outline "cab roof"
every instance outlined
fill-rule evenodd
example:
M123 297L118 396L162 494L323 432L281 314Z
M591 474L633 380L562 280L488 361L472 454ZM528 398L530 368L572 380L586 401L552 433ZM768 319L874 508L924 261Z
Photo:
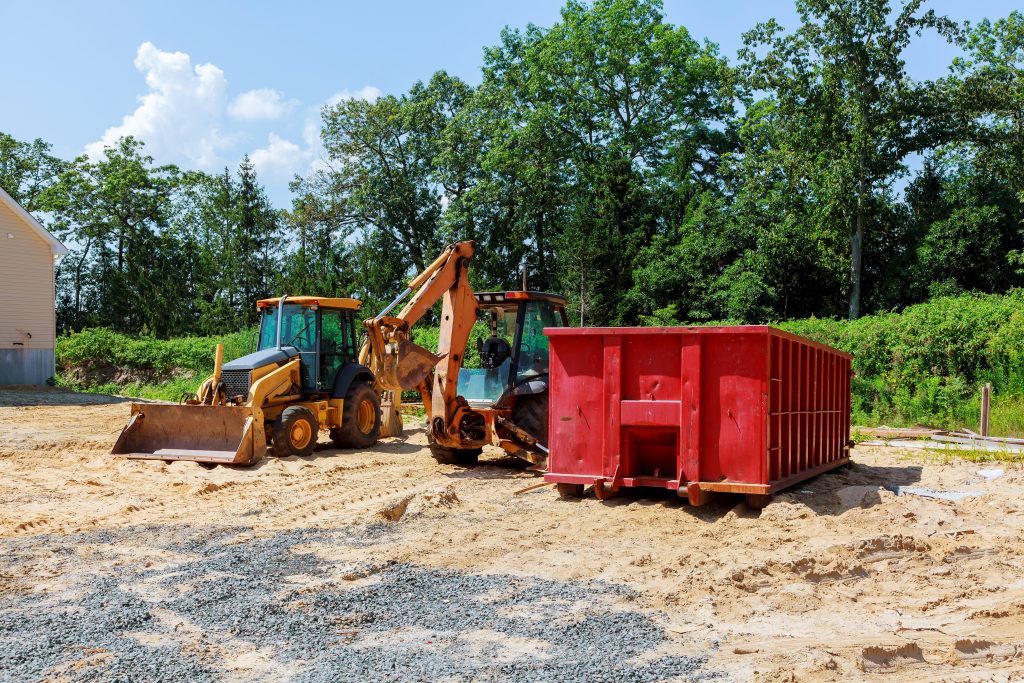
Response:
M544 301L559 305L566 306L566 299L561 296L549 293L532 291L501 291L499 292L478 292L474 294L478 304L491 305L517 305L524 301Z
M316 297L311 296L287 296L285 303L298 304L309 306L316 305L323 308L336 309L359 310L362 304L361 300L350 298ZM280 299L278 298L259 299L256 304L258 309L273 307L277 305Z

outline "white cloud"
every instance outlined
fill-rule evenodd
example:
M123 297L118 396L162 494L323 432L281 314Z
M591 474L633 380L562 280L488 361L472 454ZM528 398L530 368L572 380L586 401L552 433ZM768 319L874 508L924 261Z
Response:
M146 143L145 151L161 163L176 163L187 169L215 171L236 165L246 149L275 203L288 203L287 181L295 174L307 174L326 167L320 133L322 108L353 99L375 102L382 94L379 88L367 85L355 90L340 90L316 106L304 104L272 88L258 88L230 96L225 72L211 63L194 65L189 53L162 51L149 41L139 46L134 62L136 69L145 76L147 92L139 97L137 107L117 125L108 128L99 139L85 146L85 152L95 160L101 158L104 147L114 145L120 137L131 135ZM253 141L265 136L266 144L254 149Z
M356 91L352 91L344 89L334 94L327 99L325 104L329 106L334 106L342 101L355 99L364 100L373 103L380 97L382 93L380 89L374 86L366 86Z
M180 159L200 168L209 169L222 164L219 152L229 147L233 141L221 133L219 124L225 107L227 82L223 71L211 63L193 66L187 53L162 51L149 41L139 45L134 65L145 77L149 92L139 98L140 103L134 112L125 116L120 125L108 128L99 140L86 145L85 152L93 159L101 158L103 147L114 145L120 137L132 135L146 143L146 151L159 159Z
M285 100L283 95L280 91L267 88L246 91L235 98L228 107L228 112L232 117L244 120L277 119L288 113L294 107L295 102Z
M302 166L309 162L311 158L311 152L309 148L304 149L297 144L272 132L268 135L268 146L254 150L249 156L257 171L273 177L290 176Z

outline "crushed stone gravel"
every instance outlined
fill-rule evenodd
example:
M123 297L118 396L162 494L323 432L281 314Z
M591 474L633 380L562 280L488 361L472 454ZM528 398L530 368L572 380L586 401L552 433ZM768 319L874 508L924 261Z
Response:
M196 530L151 526L77 534L0 540L0 586L17 575L23 579L0 592L0 681L29 681L51 676L74 681L217 680L231 673L222 651L256 651L270 662L246 679L310 681L697 681L720 677L705 667L705 657L665 656L658 651L669 637L661 624L632 603L637 593L623 585L600 581L554 581L508 574L476 574L403 563L372 561L372 546L389 536L386 522L340 530L307 529L257 535L238 527ZM367 549L367 560L358 567L340 567L309 550L310 544L340 544ZM172 558L150 563L117 561L119 550L138 542L140 536ZM37 587L24 580L27 570L42 567L61 582ZM85 551L116 564L116 571L97 573L94 562L84 565L76 558Z

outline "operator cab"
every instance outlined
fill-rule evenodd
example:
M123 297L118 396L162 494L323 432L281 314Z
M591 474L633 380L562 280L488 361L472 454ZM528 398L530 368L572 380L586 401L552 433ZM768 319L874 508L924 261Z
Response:
M284 300L281 319L280 346L277 337L277 311L281 299L264 299L257 302L260 318L260 326L257 353L280 351L292 357L300 355L302 390L305 395L332 391L338 371L346 364L358 362L359 343L356 331L356 316L361 306L360 300L347 298L289 297Z
M474 407L492 406L505 392L536 393L547 387L549 364L548 338L542 333L545 327L568 327L565 298L552 294L527 291L475 293L479 313L467 349L467 361L477 367L459 369L459 393Z

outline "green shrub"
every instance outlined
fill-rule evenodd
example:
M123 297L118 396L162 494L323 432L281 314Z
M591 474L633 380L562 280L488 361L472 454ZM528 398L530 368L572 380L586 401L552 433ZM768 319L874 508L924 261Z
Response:
M225 362L249 353L253 347L254 329L217 337L188 337L165 340L143 337L134 337L102 328L90 328L58 338L56 344L57 384L68 388L106 393L130 393L134 396L164 398L167 391L175 391L178 397L182 391L192 390L212 371L216 344L221 343L225 346L224 358ZM148 396L155 391L161 396Z
M778 323L780 328L833 346L853 354L855 375L852 382L853 423L868 426L882 424L894 426L923 425L947 428L977 427L981 384L991 382L994 389L991 423L993 434L1024 435L1024 290L1014 290L1005 295L966 295L939 298L898 312L866 316L854 322L815 318ZM225 336L163 340L132 337L104 329L89 329L57 339L58 384L73 389L147 397L177 399L184 391L192 391L212 369L215 344L225 344L225 361L247 354L253 347L253 329ZM414 327L413 341L430 350L437 350L438 328L425 325ZM486 325L474 329L466 362L468 368L478 365L473 339L488 335Z
M993 433L1019 433L1024 417L1018 413L1024 398L1024 290L1014 290L1005 295L972 294L934 299L899 312L866 316L853 322L814 318L780 323L777 327L817 340L853 354L854 358L853 405L854 421L860 424L925 425L948 428L977 425L980 406L980 386L986 382L993 383Z

